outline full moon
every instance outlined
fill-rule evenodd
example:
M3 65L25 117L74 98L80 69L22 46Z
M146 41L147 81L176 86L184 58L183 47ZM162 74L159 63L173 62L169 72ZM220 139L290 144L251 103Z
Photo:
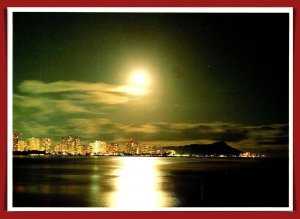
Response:
M139 70L136 70L131 73L129 78L130 84L127 89L128 93L134 95L144 95L148 93L149 85L149 77L148 72L142 69L137 69Z
M146 71L142 70L137 70L132 73L132 79L131 77L132 83L136 86L143 86L147 85L147 84L149 81L149 79Z

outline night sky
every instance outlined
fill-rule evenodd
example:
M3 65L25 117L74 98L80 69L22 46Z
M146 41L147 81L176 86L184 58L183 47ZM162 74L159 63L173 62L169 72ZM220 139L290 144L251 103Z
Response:
M78 13L28 13L14 12L13 19L13 130L24 132L23 140L30 137L51 137L57 143L61 136L79 135L85 144L97 140L124 144L129 137L146 144L177 145L223 141L241 150L269 154L285 154L288 150L289 95L288 90L289 62L289 14L227 13ZM145 73L145 84L137 85L132 82L132 73L138 70ZM136 86L144 92L135 91Z

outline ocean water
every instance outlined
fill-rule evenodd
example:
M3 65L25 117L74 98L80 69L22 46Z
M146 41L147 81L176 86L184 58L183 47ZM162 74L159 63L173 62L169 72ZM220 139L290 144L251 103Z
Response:
M106 207L120 209L151 209L169 207L288 207L288 159L263 158L259 159L245 158L204 158L182 157L114 157L110 156L92 157L17 157L13 158L13 207Z

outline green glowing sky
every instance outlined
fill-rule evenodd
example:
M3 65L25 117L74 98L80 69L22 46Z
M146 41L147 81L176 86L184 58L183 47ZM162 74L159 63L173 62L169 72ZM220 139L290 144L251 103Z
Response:
M71 134L81 136L83 142L87 143L97 139L109 142L123 142L131 136L141 142L148 142L153 144L178 145L193 143L204 143L223 140L240 149L256 152L273 153L287 152L288 135L288 14L171 14L85 13L28 13L15 12L13 18L13 128L24 132L23 139L33 136L42 137L51 137L57 141L60 137ZM143 96L126 92L132 71L144 69L149 76L148 90Z

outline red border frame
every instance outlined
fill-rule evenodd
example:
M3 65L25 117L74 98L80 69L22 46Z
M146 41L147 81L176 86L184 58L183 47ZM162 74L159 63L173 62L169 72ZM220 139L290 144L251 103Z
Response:
M95 218L104 217L121 218L140 218L149 219L155 217L162 217L175 219L185 217L191 218L208 217L212 219L217 218L226 218L230 219L241 218L247 219L254 218L268 218L277 219L281 218L292 219L300 218L300 206L296 199L300 197L300 191L296 185L299 185L300 175L299 169L300 159L296 156L300 154L300 150L297 146L300 142L300 135L295 134L299 132L300 102L300 86L296 86L300 79L300 62L295 60L300 60L300 46L299 42L300 36L300 28L299 24L300 20L298 10L300 10L300 0L146 0L142 1L136 0L59 0L28 0L24 1L20 0L0 0L1 13L0 20L0 49L0 72L1 76L0 85L0 143L1 141L0 162L1 166L0 171L0 192L1 196L0 201L0 218L28 218L33 219L42 217L43 219L70 217L75 219L84 217ZM7 159L6 155L7 149L7 11L7 7L109 7L123 7L127 6L134 7L226 7L294 7L294 96L294 122L293 120L294 136L294 208L294 212L7 212L6 179Z

